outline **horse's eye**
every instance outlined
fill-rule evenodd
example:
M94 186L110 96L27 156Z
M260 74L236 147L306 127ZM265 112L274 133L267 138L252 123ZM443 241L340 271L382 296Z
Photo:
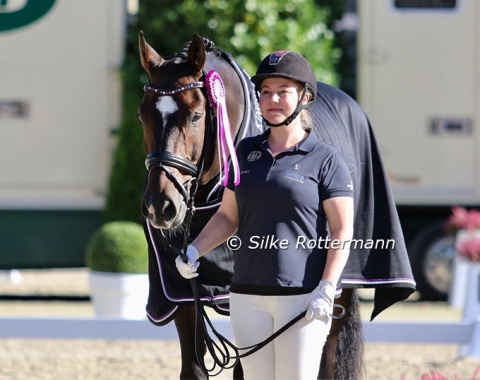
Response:
M202 118L203 114L195 112L192 118L192 123L196 123Z

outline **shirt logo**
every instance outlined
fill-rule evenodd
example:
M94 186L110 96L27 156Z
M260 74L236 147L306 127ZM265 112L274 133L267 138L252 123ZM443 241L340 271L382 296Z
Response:
M305 181L305 176L292 171L287 170L283 172L283 177L288 179L292 180L302 183L306 182Z
M347 188L352 191L353 191L353 181L351 181L348 185L347 183Z
M248 162L252 162L258 160L261 156L261 151L253 151L248 155L247 160Z

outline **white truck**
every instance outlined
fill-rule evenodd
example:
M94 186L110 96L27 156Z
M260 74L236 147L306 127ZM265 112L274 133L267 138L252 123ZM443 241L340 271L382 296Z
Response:
M110 132L119 125L121 90L119 71L124 52L126 10L124 0L88 0L76 1L54 0L0 0L0 269L83 266L85 242L101 220L113 146Z
M453 239L444 229L444 222L451 214L451 207L457 205L469 207L480 206L480 134L478 129L480 122L480 0L358 0L357 5L359 23L358 32L358 100L366 111L374 127L391 183L419 291L426 298L444 298L448 295L452 273Z

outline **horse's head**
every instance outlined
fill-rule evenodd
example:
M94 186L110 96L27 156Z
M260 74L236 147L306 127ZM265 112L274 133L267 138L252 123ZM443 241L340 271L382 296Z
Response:
M146 180L142 205L142 214L154 227L166 229L178 227L184 220L188 207L189 196L195 192L196 186L207 182L218 174L219 168L213 164L216 153L215 131L212 125L211 111L204 87L205 65L220 71L225 70L217 57L212 57L205 45L204 39L198 35L194 35L187 51L168 58L162 58L146 41L140 32L139 41L141 63L149 75L150 83L146 86L143 101L138 110L144 129L144 148L147 155L146 165L148 174Z

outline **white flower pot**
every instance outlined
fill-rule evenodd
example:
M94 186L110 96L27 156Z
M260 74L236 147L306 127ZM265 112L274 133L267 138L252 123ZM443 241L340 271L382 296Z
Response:
M468 278L471 265L475 264L470 261L457 252L456 252L454 257L452 271L452 277L449 295L449 305L456 308L464 308L467 297L467 290L471 285ZM466 240L474 238L480 239L480 229L476 229L474 230L459 230L456 235L455 242L456 245Z
M465 259L456 253L454 257L452 271L452 277L449 294L449 305L454 308L463 308L466 296L469 269L471 262Z
M469 268L468 275L466 294L463 313L463 320L470 320L475 321L480 315L480 262L470 262Z
M91 295L95 313L98 316L102 316L117 317L127 319L144 319L146 316L145 308L147 303L149 287L148 274L137 274L115 273L90 271L89 276L89 283Z
M467 286L462 319L469 322L475 322L480 315L480 262L469 262L467 281ZM471 341L471 344L461 345L459 347L458 355L460 358L467 357L480 358L480 341L477 329L473 333L474 335Z

